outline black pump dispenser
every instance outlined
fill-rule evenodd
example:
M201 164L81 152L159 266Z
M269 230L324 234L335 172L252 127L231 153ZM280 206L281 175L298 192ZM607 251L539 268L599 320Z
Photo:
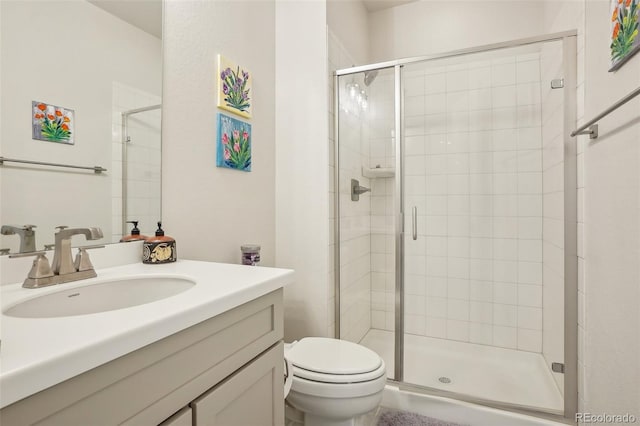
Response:
M141 235L140 231L137 226L138 226L139 221L135 220L131 220L133 221L128 221L125 223L129 223L133 224L133 228L130 235L123 236L120 240L120 242L128 242L144 240L148 237Z
M176 243L174 239L168 236L165 236L164 230L162 228L162 223L158 221L158 228L155 232L155 236L146 239L143 245L143 263L152 264L157 264L175 262L177 258L176 251Z
M158 228L155 232L155 235L158 236L165 236L163 228L162 230L162 225L160 221L158 223L157 221Z

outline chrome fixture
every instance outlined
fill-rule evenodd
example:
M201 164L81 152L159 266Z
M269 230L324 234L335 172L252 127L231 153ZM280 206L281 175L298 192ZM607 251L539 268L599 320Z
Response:
M2 165L6 162L13 162L17 163L38 165L47 166L58 167L79 169L88 170L93 170L97 175L108 170L100 166L79 166L66 164L45 162L27 160L13 159L4 157L0 157L0 165Z
M76 235L85 235L87 240L94 240L104 237L101 229L96 227L67 229L67 226L58 226L59 231L55 235L55 247L54 258L51 267L46 256L46 252L42 251L10 255L10 258L14 258L30 256L37 256L23 284L23 288L36 288L96 277L96 273L86 250L96 248L103 248L105 245L97 245L80 247L74 261L72 260L71 245L71 236Z
M359 196L364 193L369 192L370 192L370 189L359 185L359 181L355 179L351 179L351 200L354 201L359 201Z
M615 103L604 111L575 130L569 135L572 137L588 134L590 137L590 139L595 139L599 137L598 130L598 124L596 124L598 121L628 102L640 94L640 86L626 96Z
M36 251L35 237L35 233L34 228L37 226L33 225L16 226L10 225L3 225L0 230L1 235L19 235L20 239L20 244L19 253L32 252Z

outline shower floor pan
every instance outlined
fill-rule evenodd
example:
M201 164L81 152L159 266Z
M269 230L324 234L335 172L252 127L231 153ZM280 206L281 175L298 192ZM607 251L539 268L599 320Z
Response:
M405 348L404 383L411 384L449 391L475 398L558 414L562 414L564 407L563 398L556 383L541 354L436 338L405 334ZM385 361L388 377L392 378L394 369L394 332L372 329L364 337L360 343L378 353Z

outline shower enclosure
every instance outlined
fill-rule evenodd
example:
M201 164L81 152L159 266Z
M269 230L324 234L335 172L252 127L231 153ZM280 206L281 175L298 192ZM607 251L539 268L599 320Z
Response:
M489 405L572 417L577 407L577 372L576 147L568 135L576 120L576 33L567 32L436 55L356 67L335 72L335 189L336 337L361 343L379 353L386 363L389 379L403 387Z

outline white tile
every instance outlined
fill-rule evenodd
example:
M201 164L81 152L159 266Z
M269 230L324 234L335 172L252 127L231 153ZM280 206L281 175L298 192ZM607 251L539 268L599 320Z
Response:
M470 301L489 302L493 302L493 283L489 281L476 281L474 280L470 282Z
M468 93L468 101L469 110L477 110L490 109L492 105L491 98L491 89L487 87L479 89L471 90Z
M426 155L426 175L438 175L447 173L448 169L447 168L447 158L446 154L441 155Z
M518 258L520 261L535 262L542 262L542 240L518 240Z
M491 345L493 340L493 329L492 325L488 324L481 324L472 322L469 326L469 341L473 343Z
M469 186L470 186L468 174L452 174L447 176L446 175L447 182L446 189L446 193L454 195L465 194L469 194Z
M507 348L517 348L517 328L513 327L509 327L494 325L493 330L493 343L495 346Z
M542 286L532 285L518 284L518 305L521 306L538 307L542 307Z
M419 315L405 314L405 332L410 334L423 335L425 334L426 323L426 319L423 315Z
M452 236L470 236L470 220L469 216L449 216L447 219L447 235Z
M411 136L405 138L405 151L406 155L410 156L415 155L425 155L425 144L426 144L424 135L420 135L418 136Z
M449 339L461 341L469 341L469 324L467 321L463 321L448 319L447 322L447 338Z
M518 144L518 149L523 149L527 150L532 149L539 149L542 145L542 140L541 129L539 126L537 127L520 128L517 130L518 138L517 140Z
M432 74L425 76L424 81L424 94L444 93L447 89L446 84L447 81L445 73L440 73L438 74Z
M517 218L513 217L493 217L493 238L516 238L518 231L518 225Z
M428 258L426 266L426 275L430 276L439 277L447 277L447 257L438 257L432 256Z
M522 217L541 217L543 210L543 206L542 195L518 195L518 215Z
M519 350L526 351L541 353L542 351L542 331L536 330L522 329L518 329L518 343L517 347Z
M515 85L506 86L494 87L493 86L491 94L492 100L492 104L493 108L497 108L514 107L516 104L517 94Z
M493 177L493 193L498 195L511 194L518 194L518 175L515 173L503 173L501 174L495 174Z
M469 215L469 195L447 195L447 211L449 215Z
M496 303L515 305L517 302L517 284L504 282L494 282L493 289L493 301Z
M443 257L447 255L447 237L427 236L426 239L426 254L430 256L441 256Z
M421 156L410 156L405 158L405 162L404 166L406 175L419 175L424 176L426 167L425 157Z
M526 173L518 172L518 194L538 194L542 193L543 186L542 181L542 172L537 172Z
M493 116L491 109L485 109L481 110L475 110L468 113L469 122L468 123L468 128L469 132L483 131L487 131L491 129Z
M517 85L517 105L527 105L540 104L541 98L541 90L539 81L534 83L525 83Z
M460 258L469 257L469 252L470 246L468 237L448 237L447 242L447 253L449 257L456 257Z
M518 327L523 328L537 330L542 330L542 308L520 306L518 308Z
M489 173L494 171L494 153L490 152L480 152L478 153L473 153L469 154L469 173Z
M518 239L503 239L497 238L493 240L493 255L496 260L518 260Z
M452 112L469 111L469 93L466 91L460 91L458 92L451 92L447 93L446 104L446 110Z
M493 259L493 239L489 238L470 238L469 240L470 258L475 259Z
M469 321L469 301L464 300L452 299L448 299L447 304L447 318L450 319L464 321Z
M426 203L424 214L429 215L446 215L448 210L447 209L447 205L448 197L445 195L427 195L425 199Z
M541 239L542 237L543 225L542 218L538 217L518 217L518 237L526 239Z
M447 145L446 134L433 134L425 136L425 153L429 155L445 154L447 151ZM429 167L429 164L426 165Z
M518 149L517 142L517 129L503 129L499 130L495 130L492 132L493 144L493 151L512 151Z
M411 295L411 297L405 297L404 304L405 302L405 313L412 315L419 315L424 316L426 311L426 301L425 297L415 295Z
M513 195L493 195L493 214L497 216L501 216L512 217L517 216L518 212L518 197Z
M517 81L518 83L539 82L540 80L540 61L527 61L525 62L518 62L516 66Z
M470 223L469 228L469 236L481 238L482 237L492 237L493 233L493 225L491 217L471 216L469 220Z
M460 70L446 73L446 86L447 92L456 91L461 91L469 89L469 74L468 70Z
M517 306L513 305L508 305L495 303L493 307L493 324L503 326L516 327L518 319L518 313Z
M446 136L447 140L446 141L447 153L469 153L469 132L461 132L455 133L450 131Z
M501 129L516 128L518 125L518 110L512 107L506 108L494 108L492 114L492 123L493 129ZM523 111L523 120L526 118Z
M448 231L448 225L447 216L437 216L427 216L426 223L426 235L431 236L446 236Z
M447 299L438 297L426 297L426 314L428 317L441 318L446 318L447 312Z
M524 106L517 106L517 127L536 127L541 125L541 109L540 105L528 105Z
M539 150L526 150L518 152L518 172L542 172L542 152Z
M493 188L493 178L492 174L486 173L482 174L469 174L469 194L492 194ZM493 203L489 200L489 207Z
M409 93L415 95L420 95L424 94L425 88L424 80L424 76L419 74L412 76L408 76L404 79L403 84L405 93Z
M371 316L372 328L377 329L384 329L385 327L385 312L380 310L372 310L371 312Z
M459 111L457 112L448 112L446 115L446 127L447 131L456 132L463 132L469 130L469 111Z
M426 195L444 195L448 193L447 188L448 176L443 174L444 175L427 175L426 180Z
M471 280L486 281L493 279L493 267L491 259L470 259L469 264L469 277Z
M484 302L476 301L472 301L470 304L470 320L476 323L493 324L493 303Z
M493 152L493 169L494 173L513 173L518 171L518 156L516 151L500 151L496 152Z
M448 277L447 282L447 295L448 299L469 300L469 281L466 279L460 279Z
M499 86L512 85L516 83L516 67L514 63L507 63L505 64L496 64L492 65L491 70L491 78L492 86Z
M542 285L542 263L532 262L518 262L518 283L527 284L531 284Z
M447 109L447 95L444 93L438 93L424 96L424 102L423 109L425 114L436 114L445 113Z
M437 318L427 317L426 324L426 329L425 331L427 336L441 338L447 338L447 320L443 318Z
M492 131L471 131L468 133L469 137L469 152L487 152L492 150Z
M486 88L491 86L491 69L492 68L488 67L471 68L468 73L468 88L471 89Z
M446 298L448 290L448 282L446 277L440 277L426 276L426 292L427 296L431 297L442 298Z

